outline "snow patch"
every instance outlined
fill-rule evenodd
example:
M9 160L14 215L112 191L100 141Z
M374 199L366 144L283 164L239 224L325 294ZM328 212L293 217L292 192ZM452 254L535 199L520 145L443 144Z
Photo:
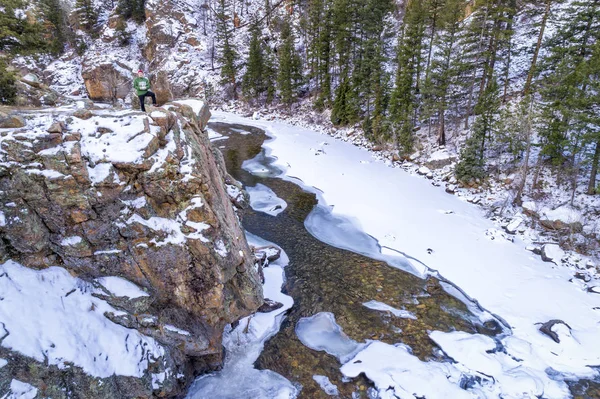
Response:
M96 281L109 291L113 295L119 297L127 297L133 299L141 297L146 297L150 295L144 291L139 287L135 284L123 278L116 276L109 276L105 277L97 278Z

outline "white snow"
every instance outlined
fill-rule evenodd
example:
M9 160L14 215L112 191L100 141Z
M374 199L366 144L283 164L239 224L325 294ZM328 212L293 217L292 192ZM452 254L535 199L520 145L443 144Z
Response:
M369 380L373 381L378 389L378 398L385 399L412 399L419 397L430 399L461 399L465 398L474 399L478 396L459 388L462 373L449 363L423 362L411 354L409 348L402 344L391 345L375 341L370 343L367 347L341 367L341 371L347 377L353 378L364 372Z
M540 219L543 220L556 221L560 221L566 224L572 224L577 222L581 222L582 216L580 212L573 208L568 206L563 206L553 210L543 209L540 213Z
M74 236L70 237L66 237L61 241L61 245L64 246L73 246L78 244L82 242L82 238L78 236Z
M465 372L490 380L495 380L497 384L485 383L482 388L486 392L484 397L519 398L547 397L552 398L562 398L569 397L569 389L563 381L556 381L546 374L544 364L532 356L536 349L527 343L514 337L508 337L505 342L512 356L497 350L497 343L491 338L483 335L460 332L443 333L439 332L432 332L430 336L442 349L449 356L457 363L456 367ZM518 353L519 357L515 357Z
M147 201L145 196L141 196L143 197L139 197L134 200L126 200L121 202L125 203L128 206L135 209L139 209L144 207L146 205Z
M370 309L380 311L387 312L391 313L397 317L401 318L416 319L416 316L412 313L408 311L404 310L397 309L388 305L384 303L373 300L366 302L362 305Z
M119 375L141 377L148 368L148 364L164 354L163 348L152 339L137 332L115 324L105 317L105 313L119 313L105 302L92 296L93 288L81 280L73 277L64 268L54 267L38 271L24 267L12 261L0 265L0 289L3 299L0 303L0 323L9 334L2 342L2 346L49 364L65 368L70 363L83 368L86 373L96 377L104 378L115 374Z
M98 184L104 182L109 176L112 168L112 164L108 163L100 163L93 167L88 166L87 168L90 179L93 184Z
M331 382L327 376L317 375L313 375L313 379L321 388L327 395L331 396L335 396L339 395L339 390L337 386Z
M542 251L545 257L556 264L559 264L561 260L565 255L565 252L561 249L559 245L555 244L545 244L542 249Z
M126 224L138 223L158 232L162 232L167 235L161 241L155 238L150 241L157 246L172 245L183 245L187 239L197 239L207 243L209 241L200 233L205 230L211 227L206 223L186 221L184 224L196 230L197 231L185 235L181 230L181 224L177 221L170 219L158 217L152 217L146 220L139 215L135 214L127 220Z
M287 203L276 195L269 187L268 187L260 183L253 187L245 187L250 197L250 206L256 211L262 212L272 216L276 216L282 212L287 208Z
M1 398L4 399L33 399L37 396L38 390L30 384L22 382L13 378L10 385L10 392L6 395Z
M299 388L280 375L270 370L256 370L253 365L263 349L265 342L278 332L286 311L292 307L293 299L281 292L284 281L284 268L290 261L283 250L280 258L263 270L265 278L263 289L265 297L283 304L284 306L269 313L258 313L240 320L239 325L234 329L227 327L224 334L223 343L226 349L226 357L224 366L221 371L199 377L190 388L187 399L291 399L296 398ZM259 247L275 245L247 232L245 233L250 246Z
M193 109L194 113L198 115L200 111L204 105L204 102L200 100L196 99L188 99L184 100L178 100L174 101L175 103L187 105L191 107Z
M165 325L164 328L169 331L174 332L181 335L190 336L191 334L187 331L176 327L172 325Z
M302 183L318 195L321 207L327 207L332 216L356 221L355 225L377 241L382 250L405 254L405 262L413 266L404 268L414 273L440 275L454 283L490 313L498 316L511 327L510 334L500 340L509 355L526 360L536 372L555 371L554 379L597 377L598 371L588 366L600 364L600 347L597 343L600 312L593 309L600 307L600 296L589 292L570 282L573 274L565 267L552 267L525 249L527 245L517 238L513 241L487 239L485 232L497 228L483 213L480 208L445 193L443 189L432 186L429 181L409 174L399 168L391 168L368 152L352 145L306 129L277 122L257 121L222 112L214 112L214 119L264 128L273 139L265 143L267 156L277 158L274 166L284 171L288 179ZM539 332L537 323L553 319L563 320L572 327L573 340L567 345L556 342ZM318 148L324 142L328 143L326 152L312 157L311 149ZM534 349L527 351L508 342L521 342ZM454 211L449 213L439 209Z
M295 328L296 334L302 343L313 350L324 351L336 357L343 363L356 354L362 347L362 346L348 337L342 330L335 320L335 316L329 312L321 312L312 316L299 319Z
M106 255L117 254L123 252L120 250L114 249L112 250L106 250L96 251L95 250L94 255Z
M105 277L97 278L96 281L109 291L113 295L119 297L127 297L132 299L149 296L149 294L144 291L139 287L135 284L123 278L116 276L109 276Z

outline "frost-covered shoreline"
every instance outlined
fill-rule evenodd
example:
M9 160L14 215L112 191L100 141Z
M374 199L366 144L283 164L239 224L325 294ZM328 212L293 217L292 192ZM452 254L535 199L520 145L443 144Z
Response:
M430 336L457 361L461 372L482 377L484 381L478 389L487 397L519 397L523 394L560 398L569 396L565 378L592 378L598 374L590 365L599 364L600 354L594 342L600 315L596 309L600 304L600 298L569 282L570 275L566 268L545 263L525 249L527 245L517 238L514 243L505 239L498 229L478 208L434 188L426 181L388 166L365 151L327 136L281 123L247 119L227 113L216 113L216 119L264 128L274 139L264 144L277 159L276 165L308 186L317 187L326 203L334 206L333 214L354 217L359 221L364 231L377 239L382 247L409 254L427 265L429 274L434 270L457 285L489 311L502 317L512 328L512 333L495 341L477 334L459 336L439 332ZM539 324L552 319L563 319L571 328L558 325L551 330L559 336L561 342L557 344L538 330ZM386 389L390 379L372 369L371 378L382 391ZM490 344L501 350L490 352ZM515 366L521 371L514 375Z

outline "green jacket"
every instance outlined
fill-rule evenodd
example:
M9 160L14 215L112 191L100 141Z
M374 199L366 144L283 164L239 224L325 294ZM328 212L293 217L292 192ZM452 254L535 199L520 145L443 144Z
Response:
M149 91L151 87L149 79L145 77L136 77L134 80L133 85L134 89L135 89L138 96L144 95Z

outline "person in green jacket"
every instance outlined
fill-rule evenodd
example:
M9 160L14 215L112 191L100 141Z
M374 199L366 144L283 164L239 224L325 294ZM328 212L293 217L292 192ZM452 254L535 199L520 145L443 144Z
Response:
M142 111L146 113L145 104L145 100L146 96L150 96L153 101L153 105L157 105L156 96L150 89L151 87L149 79L144 76L144 72L142 70L138 70L138 75L133 82L133 86L139 99Z

